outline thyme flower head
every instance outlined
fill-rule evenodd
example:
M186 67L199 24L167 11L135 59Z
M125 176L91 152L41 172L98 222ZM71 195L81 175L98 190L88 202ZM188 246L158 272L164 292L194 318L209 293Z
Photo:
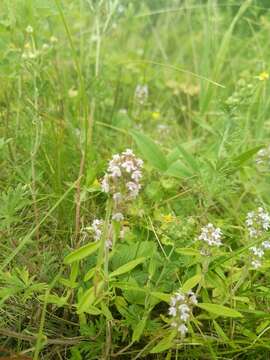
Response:
M138 84L135 89L135 93L134 95L136 100L139 104L144 105L147 101L149 93L148 88L148 87L145 83L145 85Z
M32 60L36 58L40 55L40 52L34 48L32 44L28 42L24 45L24 49L22 53L22 59L25 60Z
M254 246L250 248L250 251L256 256L260 258L262 258L264 256L264 252L263 248Z
M102 181L102 190L107 193L111 194L115 203L122 203L137 197L141 188L140 181L142 177L142 173L141 171L143 164L143 160L135 157L132 150L128 149L123 152L119 154L114 155L108 166L107 172L104 177Z
M260 165L270 165L270 145L264 148L259 150L257 154L256 161L257 164Z
M26 32L29 34L32 34L34 30L32 26L30 25L29 24L26 28Z
M120 221L124 220L124 217L122 213L118 212L119 213L114 213L112 217L112 221L113 220L117 222L122 222Z
M270 248L270 241L263 241L260 246L253 246L249 249L251 254L251 266L255 269L257 269L261 267L264 259L265 251L269 250Z
M222 232L220 228L215 228L213 224L211 223L210 223L205 226L201 228L201 233L197 240L200 240L205 242L210 246L216 246L218 247L222 245L221 239L222 235Z
M183 338L188 331L186 324L189 321L192 314L192 307L197 304L197 299L195 293L191 291L187 293L178 292L171 297L169 312L169 315L172 316L172 324L171 322L172 327L176 328Z
M253 260L251 263L252 266L255 270L261 267L262 265L261 261L257 260Z
M100 240L102 233L103 220L95 219L94 219L92 223L92 227L94 235L94 237L95 241L96 241Z
M266 231L270 228L270 218L269 213L265 211L262 207L259 207L258 209L254 211L248 212L246 219L246 225L248 229L250 237L252 238L256 238L262 235Z

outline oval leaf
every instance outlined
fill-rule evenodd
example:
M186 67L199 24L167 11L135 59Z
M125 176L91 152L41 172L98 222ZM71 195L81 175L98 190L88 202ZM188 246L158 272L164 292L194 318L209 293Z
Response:
M198 306L198 307L216 315L222 316L225 317L243 317L241 313L233 309L220 305L208 303L200 303L196 305Z
M75 250L65 257L64 262L66 264L70 264L76 261L78 261L90 255L96 251L99 248L100 244L99 242L93 242L81 247L80 248Z
M147 318L145 317L143 317L138 323L135 327L133 333L132 337L132 341L135 342L139 340L140 340L140 339L145 327Z
M167 161L165 156L156 143L151 139L145 135L137 131L132 131L132 136L136 143L143 157L154 167L164 172L167 168Z
M177 334L173 331L166 337L161 340L150 352L151 353L159 353L164 351L172 347L173 345L173 341L176 335Z
M130 271L134 268L141 263L145 261L146 258L145 257L141 257L141 258L136 259L129 262L122 266L120 266L117 270L113 271L110 275L110 277L112 277L116 276L121 275Z
M181 255L192 256L200 256L200 252L198 250L191 248L177 248L174 250L178 253L183 254Z
M95 291L94 287L89 288L91 289L86 290L79 301L78 305L77 306L77 313L80 314L90 309L90 307L94 302L96 297L95 296Z
M151 292L151 295L156 298L160 300L168 303L169 305L172 295L170 294L168 294L160 292Z
M200 282L201 278L201 274L198 274L194 276L189 279L183 284L182 289L183 292L186 292L190 290L194 287Z
M190 177L193 175L191 171L184 165L180 162L182 161L177 160L177 161L170 165L169 167L165 173L166 175L182 179L184 177Z

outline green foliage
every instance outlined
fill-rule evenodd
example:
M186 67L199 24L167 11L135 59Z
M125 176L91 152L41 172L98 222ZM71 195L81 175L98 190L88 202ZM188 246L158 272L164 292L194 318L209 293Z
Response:
M257 153L268 148L270 135L269 54L270 5L268 0L223 1L169 0L102 1L40 0L2 0L0 4L0 161L0 347L39 360L63 359L80 360L111 359L193 359L270 358L269 343L269 254L266 248L260 268L252 267L253 254L250 248L268 240L269 229L257 238L250 238L245 215L261 206L269 211L269 159L262 164L256 161ZM139 197L124 200L119 210L108 194L102 192L102 179L111 157L129 148L144 161ZM168 314L174 294L180 291L189 296L194 292L199 303L193 302L185 336L173 324L173 316ZM198 239L203 227L210 223L222 230L222 246L208 246ZM93 219L104 219L100 237L94 235ZM124 221L111 220L117 209L124 214ZM138 97L138 86L147 85L146 95Z

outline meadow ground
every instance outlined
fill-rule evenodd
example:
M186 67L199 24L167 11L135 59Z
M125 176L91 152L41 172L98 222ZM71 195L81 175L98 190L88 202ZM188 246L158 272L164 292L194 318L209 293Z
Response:
M270 359L269 332L270 328L269 247L270 211L269 188L270 151L269 142L270 127L269 60L270 0L76 0L2 0L0 4L0 249L0 355L4 359L84 360L105 359Z

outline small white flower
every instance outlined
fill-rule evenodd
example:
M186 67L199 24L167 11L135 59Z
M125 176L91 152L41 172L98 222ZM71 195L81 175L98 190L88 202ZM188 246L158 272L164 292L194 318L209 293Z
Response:
M142 159L138 158L136 158L136 162L138 167L141 168L143 166L144 162Z
M270 163L270 144L269 146L263 149L259 150L257 154L256 163L259 165L264 164L269 165Z
M100 240L102 233L103 220L95 219L94 219L92 223L92 228L94 232L94 238L96 241Z
M112 219L115 221L119 222L125 219L124 218L124 217L122 213L118 212L118 213L113 214Z
M190 312L190 309L188 305L184 303L182 304L180 304L178 308L179 308L180 312L185 313L186 312Z
M113 200L117 203L118 203L122 200L122 196L120 192L116 193L113 195Z
M195 305L198 304L197 298L194 292L193 291L189 291L188 294L190 303Z
M182 334L180 335L185 336L188 331L188 329L185 324L181 324L180 326L179 324L178 331Z
M133 162L134 161L128 160L126 161L125 162L121 164L122 168L123 168L129 173L134 170L136 170L136 167Z
M262 244L263 248L266 249L270 249L270 241L264 241Z
M133 150L128 148L129 149L126 149L123 153L123 155L130 156L134 157L132 156L134 156Z
M260 257L258 258L262 258L264 256L264 252L263 249L255 246L254 246L250 248L250 251L253 252L254 255Z
M118 154L114 154L111 161L110 160L110 164L117 162L121 160L121 156Z
M26 29L26 32L30 34L33 33L33 27L30 25L28 25Z
M109 179L107 174L106 174L103 179L101 185L103 192L108 193L110 190Z
M120 14L124 12L125 11L125 7L121 4L120 4L117 9L117 12Z
M198 239L204 241L210 246L216 246L218 247L222 245L221 239L222 233L221 229L220 228L216 228L213 226L214 225L210 223L203 227L202 226L200 237L199 235Z
M189 313L183 312L180 314L180 319L184 321L185 323L189 318L190 317Z
M136 170L131 174L131 178L137 182L139 182L142 177L142 174L140 170Z
M117 177L121 177L122 174L120 168L117 166L111 166L109 170L110 170L111 174L111 175L113 178Z
M251 263L252 267L255 269L257 269L261 267L262 265L262 263L258 260L253 260Z
M142 105L146 103L148 98L148 87L147 85L143 85L139 84L136 86L135 93L135 99L138 100L136 101Z
M140 189L140 184L133 182L128 182L126 185L126 186L129 191L130 197L134 198L137 197L138 194Z
M176 316L177 312L176 308L172 306L169 308L169 313L168 311L169 315L174 316Z
M179 301L184 301L185 300L185 296L183 294L179 293L177 293L176 296L176 300Z
M106 240L105 245L107 249L112 249L113 243L111 239L107 239L109 240Z
M247 213L246 221L246 225L248 229L250 237L255 238L259 237L260 236L266 231L270 228L270 215L261 207L259 207L256 211L252 211Z
M45 42L42 46L42 50L46 51L47 50L48 50L50 46L46 43Z

